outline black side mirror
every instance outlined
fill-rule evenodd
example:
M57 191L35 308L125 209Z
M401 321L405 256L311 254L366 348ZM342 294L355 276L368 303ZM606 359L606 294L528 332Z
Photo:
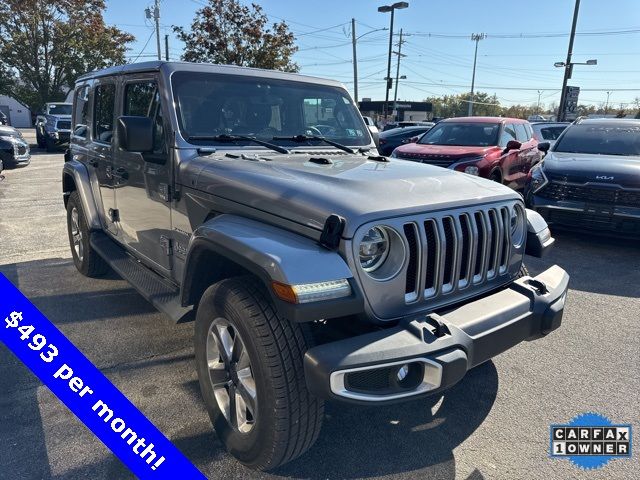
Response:
M546 153L547 153L550 148L550 143L548 142L540 142L537 147L539 151Z
M506 151L515 150L519 150L522 146L521 142L520 142L516 140L509 140L507 144L505 150Z
M140 116L120 116L117 121L117 130L118 146L125 151L145 153L153 150L153 123L152 118Z

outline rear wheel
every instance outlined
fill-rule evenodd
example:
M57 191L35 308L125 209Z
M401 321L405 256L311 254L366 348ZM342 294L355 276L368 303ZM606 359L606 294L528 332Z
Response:
M323 401L311 395L306 388L303 367L303 356L307 348L307 342L299 325L280 319L261 284L254 277L246 276L223 280L209 287L203 295L197 310L194 342L199 383L208 413L218 435L228 451L248 467L263 470L272 469L297 457L313 445L319 433L323 415Z
M40 130L38 127L36 130L36 136L37 146L40 148L44 148L46 144L45 145L45 140L43 136L41 135Z

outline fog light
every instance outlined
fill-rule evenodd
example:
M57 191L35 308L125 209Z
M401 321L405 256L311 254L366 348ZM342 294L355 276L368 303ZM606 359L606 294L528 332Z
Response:
M398 381L401 381L405 379L409 372L409 365L405 364L398 369L397 373L397 377Z
M469 165L471 166L467 166L464 170L465 173L472 175L478 176L479 174L479 169L478 167L474 165Z

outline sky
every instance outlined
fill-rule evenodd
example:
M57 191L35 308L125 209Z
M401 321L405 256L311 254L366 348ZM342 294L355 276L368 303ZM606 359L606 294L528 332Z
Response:
M475 83L477 92L495 93L503 106L517 103L546 105L559 102L564 69L554 67L553 63L566 60L567 50L575 0L409 0L409 7L395 12L393 43L396 52L401 28L404 38L399 74L408 77L398 85L398 100L419 101L431 96L462 93L470 90L475 43L471 39L471 33L485 33L486 37L479 42ZM299 50L294 57L301 73L340 80L353 95L353 70L351 36L351 18L356 20L359 98L384 99L388 51L390 14L377 12L377 6L388 4L383 0L255 0L273 22L284 20L295 35ZM568 85L581 87L580 103L605 104L609 95L609 108L632 107L633 98L640 97L640 0L581 0L573 56L574 63L597 58L596 66L576 65ZM137 36L128 54L129 61L155 59L156 44L152 22L145 19L145 8L154 4L152 0L108 0L105 21ZM183 46L172 32L171 25L189 27L198 8L206 4L206 0L160 0L162 45L164 57L164 35L168 33L170 59L179 60ZM397 56L393 55L391 76L395 76Z

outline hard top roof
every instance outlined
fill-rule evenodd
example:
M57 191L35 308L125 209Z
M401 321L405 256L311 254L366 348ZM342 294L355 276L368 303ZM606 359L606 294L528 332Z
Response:
M198 72L250 76L303 82L343 87L342 83L332 80L293 73L271 70L231 65L224 65L204 63L181 62L151 61L115 66L85 74L79 77L78 81L107 76L116 76L137 73L157 71L162 71L169 75L174 72L179 71Z

